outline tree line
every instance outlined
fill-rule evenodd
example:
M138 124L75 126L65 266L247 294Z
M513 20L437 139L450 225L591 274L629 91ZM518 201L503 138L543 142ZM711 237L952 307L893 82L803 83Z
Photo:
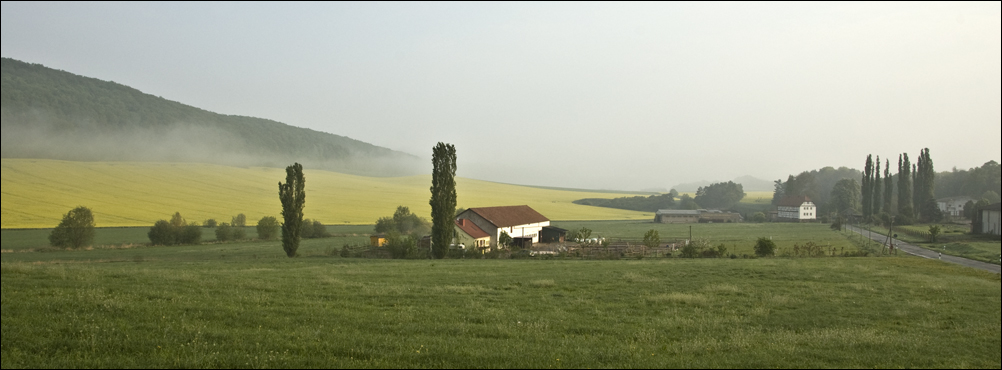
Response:
M687 194L680 195L674 188L669 193L646 196L622 197L611 199L593 198L577 200L573 204L646 212L655 212L661 210L689 210L706 209L729 210L739 203L746 195L742 184L737 184L732 181L712 184L698 189L695 198Z

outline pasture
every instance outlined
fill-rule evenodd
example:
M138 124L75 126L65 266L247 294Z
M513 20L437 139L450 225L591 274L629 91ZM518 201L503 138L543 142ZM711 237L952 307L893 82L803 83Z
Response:
M989 263L1000 264L1002 255L1002 243L997 236L970 235L970 226L962 225L946 224L948 225L940 225L942 234L938 238L937 243L932 243L928 235L929 225L920 225L898 226L894 228L893 233L898 235L898 239L911 244L948 255L956 256ZM887 235L889 231L886 227L872 226L870 228L875 232Z
M66 212L79 205L92 208L98 227L152 226L154 222L180 212L187 220L199 222L210 218L225 222L239 213L246 214L249 224L266 216L279 216L280 208L277 197L277 184L285 179L285 170L277 168L241 168L202 164L167 163L77 162L38 160L2 159L0 173L3 195L0 199L0 229L54 228ZM397 206L407 206L416 214L429 218L430 176L395 178L364 177L306 169L306 217L328 224L374 224L378 218L392 215ZM653 214L604 208L575 205L574 200L585 198L615 198L623 194L548 189L501 184L457 177L458 207L528 205L552 219L575 220L653 220Z
M658 259L607 261L548 259L514 260L370 260L337 258L339 245L367 241L338 227L330 230L340 237L305 241L299 259L284 258L278 242L242 242L194 246L0 253L0 331L0 362L3 368L47 367L370 368L472 368L489 367L562 368L795 367L854 368L891 367L998 368L1000 363L1000 283L997 275L909 257L786 259ZM807 225L763 225L752 229L741 225L695 225L702 234L736 242L767 234L796 243L838 238L840 234ZM587 225L613 236L629 236L654 224L615 222L566 224L562 226ZM4 231L4 250L14 234Z

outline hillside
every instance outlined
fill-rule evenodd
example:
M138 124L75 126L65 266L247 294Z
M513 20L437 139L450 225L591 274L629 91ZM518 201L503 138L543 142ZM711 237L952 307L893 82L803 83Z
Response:
M2 128L2 150L0 154L3 158L38 158L83 161L135 161L208 163L225 165L277 167L299 162L309 167L354 174L376 176L398 176L418 174L425 164L416 157L344 137L291 126L278 122L257 118L221 115L157 97L120 84L98 80L3 57L0 96L0 124Z
M56 226L63 215L77 205L93 209L99 227L128 226L148 226L179 211L190 221L210 219L227 220L239 213L245 213L250 221L281 214L276 185L285 178L284 170L276 168L239 168L207 164L94 162L71 162L47 160L3 159L0 169L0 228L50 228ZM329 224L374 224L378 218L391 215L397 206L408 206L416 214L429 217L430 176L387 178L366 177L306 169L307 202L305 216ZM459 178L457 187L459 207L476 207L527 204L553 220L610 220L653 219L653 214L576 205L571 202L583 196L595 198L620 196L614 194L553 190L502 184Z

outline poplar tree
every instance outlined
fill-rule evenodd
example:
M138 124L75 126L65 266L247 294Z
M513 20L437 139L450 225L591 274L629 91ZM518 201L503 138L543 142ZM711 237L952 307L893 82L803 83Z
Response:
M883 204L882 192L881 165L880 158L881 157L877 156L876 163L876 168L874 174L875 179L873 183L871 192L872 196L872 214L876 215L880 214Z
M922 222L936 222L942 220L942 213L939 208L935 199L935 170L931 157L930 150L927 148L921 151L916 179L915 189L915 206L919 211Z
M899 156L898 175L898 215L903 216L909 219L914 218L914 211L912 205L912 187L911 183L912 179L911 170L912 167L907 152Z
M286 168L287 175L285 184L279 182L279 195L283 210L282 215L284 219L282 226L282 240L283 248L289 258L295 257L301 240L301 236L305 203L305 179L302 165L297 163Z
M430 204L432 209L432 253L435 259L444 259L455 232L454 222L457 199L455 176L456 170L456 151L453 145L439 142L433 149L433 168Z
M872 155L868 155L865 165L862 182L862 213L866 221L868 221L872 215L872 204L873 198L872 194L873 184L873 164Z
M883 208L885 213L891 214L895 213L893 206L893 194L894 188L893 179L890 170L890 164L889 159L885 159L884 178L884 183Z

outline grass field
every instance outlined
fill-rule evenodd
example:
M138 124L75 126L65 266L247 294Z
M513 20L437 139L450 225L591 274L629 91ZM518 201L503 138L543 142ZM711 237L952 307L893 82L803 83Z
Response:
M957 256L989 263L1000 264L1000 257L1002 257L1002 242L997 237L969 235L970 227L963 225L950 225L939 225L943 232L938 238L937 243L932 243L928 236L929 225L919 225L899 226L895 227L893 232L898 235L898 239L917 246L943 253L943 254ZM884 235L888 233L888 228L875 226L870 229Z
M997 276L913 258L778 260L548 261L394 261L323 258L195 261L157 260L28 263L10 262L2 262L2 349L2 368L180 367L191 368L428 368L681 368L729 367L748 368L998 368L1000 364L1000 287Z
M0 200L0 229L51 228L58 224L62 216L74 207L85 206L93 209L98 227L150 226L158 220L168 218L175 212L181 212L186 219L199 222L211 218L224 222L239 213L246 214L250 223L266 216L279 216L280 208L277 198L277 184L285 179L284 170L272 168L239 168L200 164L63 162L59 161L3 159L0 174L2 193ZM408 206L415 214L430 215L429 196L430 176L398 178L372 178L306 169L307 196L306 217L328 224L373 224L378 218L391 215L397 206ZM623 195L619 193L595 193L516 186L459 178L457 182L459 207L477 207L515 205L529 205L552 220L632 220L653 219L653 214L576 205L572 201L584 198L615 198Z
M749 223L733 224L706 224L678 225L660 224L646 221L562 221L553 223L554 226L569 230L590 229L593 233L593 237L603 237L615 240L622 240L640 243L648 230L656 230L663 242L668 243L674 240L688 240L691 226L693 239L704 239L715 245L724 244L728 249L728 253L740 255L754 255L753 246L759 238L769 238L777 244L777 254L787 251L792 251L795 245L810 242L840 249L857 250L856 245L852 243L841 234L830 230L827 224L796 224L782 223L760 224Z

